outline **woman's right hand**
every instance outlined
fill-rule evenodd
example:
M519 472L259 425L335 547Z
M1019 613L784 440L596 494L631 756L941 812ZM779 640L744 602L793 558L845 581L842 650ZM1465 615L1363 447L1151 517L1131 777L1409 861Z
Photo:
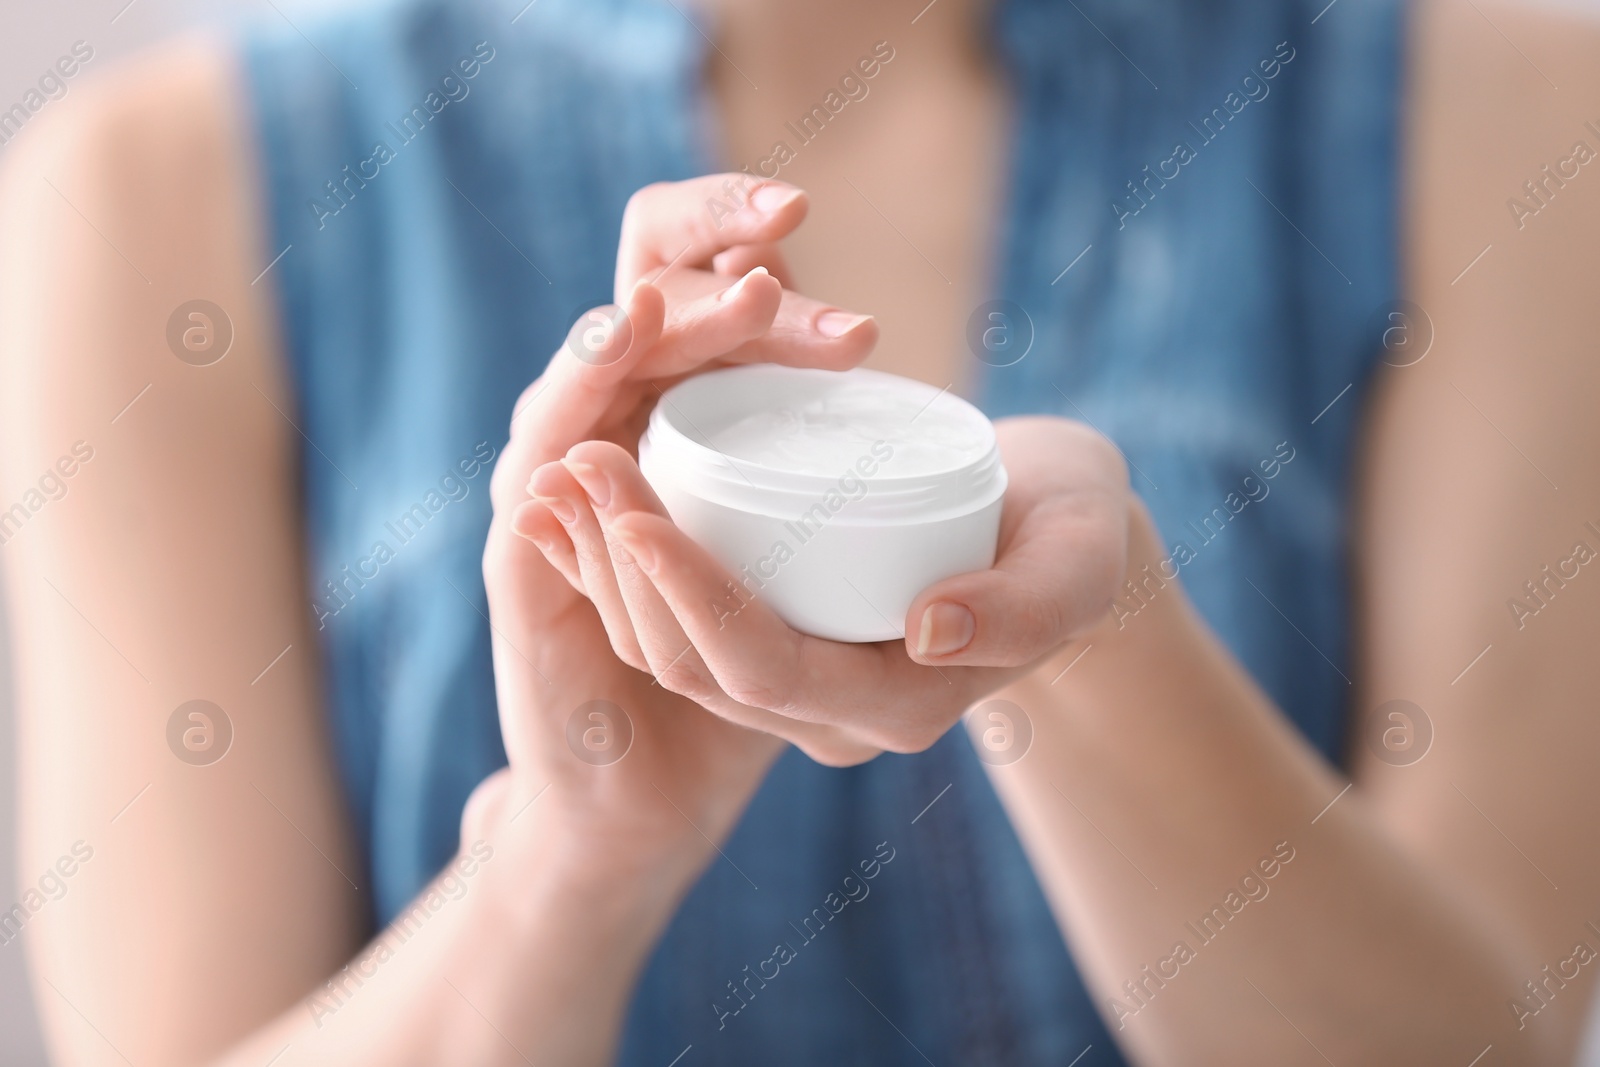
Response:
M583 315L564 346L517 403L508 444L492 477L494 516L483 557L501 721L510 766L479 786L465 816L468 836L509 821L537 796L538 849L594 869L625 875L671 871L670 885L684 889L731 828L783 744L769 734L732 724L656 683L655 673L697 669L698 657L686 643L679 661L650 663L637 646L614 649L602 618L608 613L660 609L619 591L588 496L578 483L584 442L606 439L636 453L638 438L661 391L694 371L733 362L760 362L842 369L864 360L878 338L874 320L821 304L784 289L786 271L774 243L798 226L807 211L803 192L780 182L753 186L741 209L717 220L707 205L727 197L728 175L641 189L627 207L618 258L617 303ZM551 556L568 562L558 572L539 545L572 546Z

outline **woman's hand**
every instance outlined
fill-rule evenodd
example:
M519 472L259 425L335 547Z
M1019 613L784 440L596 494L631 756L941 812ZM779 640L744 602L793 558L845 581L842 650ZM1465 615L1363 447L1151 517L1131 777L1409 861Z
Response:
M605 442L586 442L535 473L535 483L552 485L574 476L585 493L575 504L581 521L567 525L570 538L542 538L540 545L555 566L607 605L599 611L615 648L653 663L670 661L658 681L730 721L777 733L825 763L846 763L886 751L921 751L943 735L969 706L1015 679L1105 618L1125 575L1131 497L1123 459L1109 442L1081 424L1051 417L1004 420L996 428L1011 482L1003 509L998 560L992 569L953 577L924 590L907 610L905 642L843 644L803 635L787 627L759 598L735 606L728 601L732 576L673 525L628 453ZM563 492L565 506L574 507L573 493Z
M605 440L623 457L632 452L660 389L703 367L746 360L843 369L861 361L876 342L875 322L783 290L784 266L773 244L800 223L807 209L803 192L777 182L755 188L743 209L716 224L704 205L726 185L722 176L647 188L633 198L624 220L617 281L617 304L585 314L542 376L521 397L491 486L495 512L484 556L502 729L511 766L479 787L463 821L481 826L517 816L541 788L539 846L611 873L671 869L666 885L684 887L727 833L782 745L772 734L736 727L657 683L630 641L616 656L604 622L623 619L621 603L596 577L611 570L588 509L562 505L563 497L583 497L570 471L558 462L579 441ZM585 544L581 559L568 552L554 570L536 544Z

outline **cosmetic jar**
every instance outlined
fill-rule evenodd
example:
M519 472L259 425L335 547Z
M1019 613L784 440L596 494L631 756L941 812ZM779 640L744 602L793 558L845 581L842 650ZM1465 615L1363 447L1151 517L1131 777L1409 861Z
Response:
M639 465L675 523L726 568L733 580L716 606L723 626L757 598L797 631L837 641L870 642L902 638L910 602L925 588L948 577L993 566L1006 478L991 422L968 402L922 382L864 369L838 372L760 364L713 371L685 380L663 394L641 439Z

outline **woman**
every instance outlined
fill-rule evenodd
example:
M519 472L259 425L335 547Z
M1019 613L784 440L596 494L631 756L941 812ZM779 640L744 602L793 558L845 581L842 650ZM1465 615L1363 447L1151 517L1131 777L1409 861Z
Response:
M47 1025L63 1062L243 1063L1552 1063L1572 1054L1588 995L1597 868L1582 838L1600 803L1588 787L1599 597L1582 578L1597 475L1581 299L1600 211L1581 178L1595 31L1549 15L1363 3L881 5L720 3L694 14L649 0L528 5L405 3L223 45L185 42L123 71L16 149L5 188L6 484L55 479L7 530L8 585L19 626L24 870L73 867L61 899L25 912ZM999 423L1011 484L997 569L940 583L911 606L905 643L853 648L798 638L755 601L726 629L707 624L725 576L664 520L631 455L659 387L724 361L843 367L862 362L976 395Z

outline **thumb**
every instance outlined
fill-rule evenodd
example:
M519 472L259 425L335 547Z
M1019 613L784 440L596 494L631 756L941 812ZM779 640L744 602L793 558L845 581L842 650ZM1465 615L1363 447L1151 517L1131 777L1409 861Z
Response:
M913 601L906 618L906 644L912 660L929 665L1016 667L1030 664L1096 625L1110 608L1127 563L1126 525L1071 511L1053 514L1041 508L1023 519L992 569L955 576L927 588Z

